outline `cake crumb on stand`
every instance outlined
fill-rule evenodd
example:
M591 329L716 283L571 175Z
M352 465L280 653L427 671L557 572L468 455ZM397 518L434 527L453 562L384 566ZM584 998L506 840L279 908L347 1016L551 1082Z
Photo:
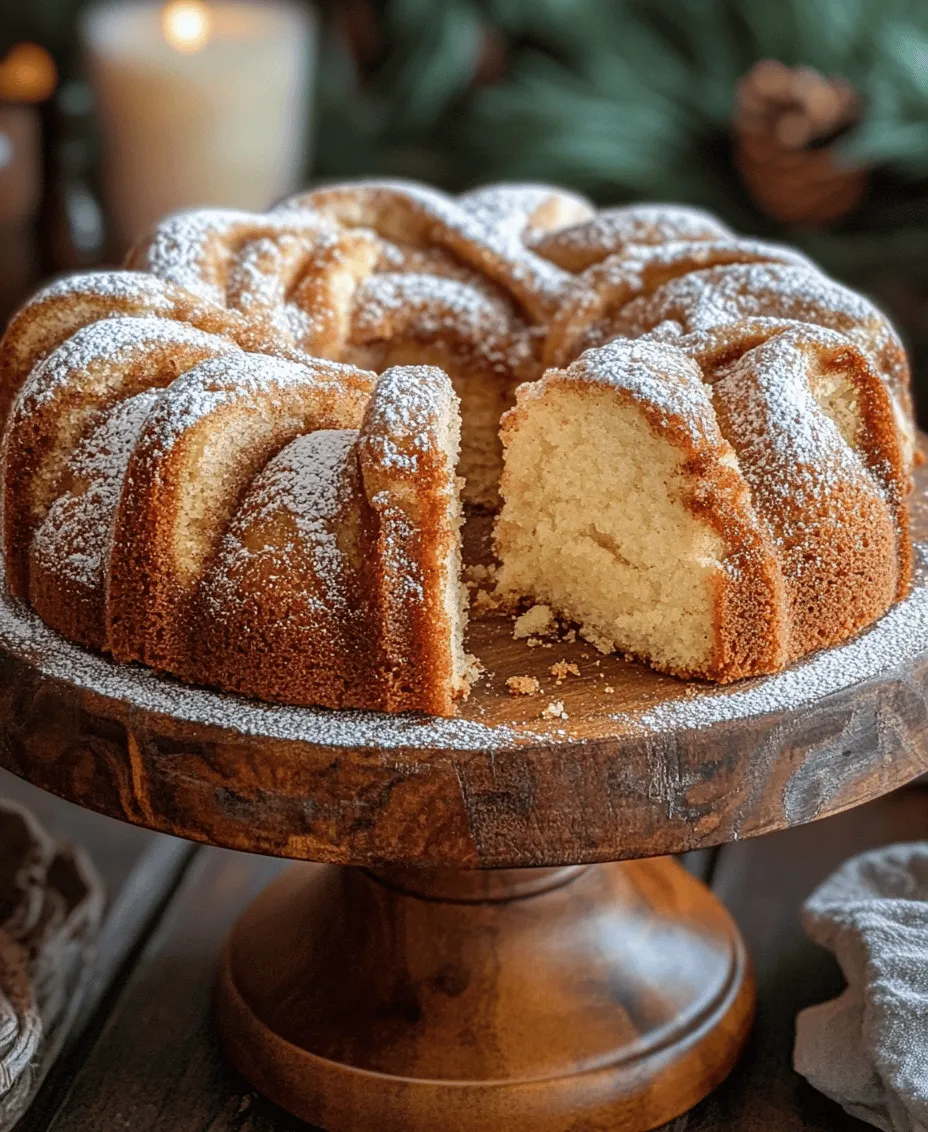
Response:
M578 677L581 675L580 670L577 664L562 660L550 666L549 673L556 678L556 682L559 686L566 679L567 675L573 675Z
M507 678L506 683L508 689L511 695L532 695L537 693L541 687L538 679L534 677L526 675L518 675Z

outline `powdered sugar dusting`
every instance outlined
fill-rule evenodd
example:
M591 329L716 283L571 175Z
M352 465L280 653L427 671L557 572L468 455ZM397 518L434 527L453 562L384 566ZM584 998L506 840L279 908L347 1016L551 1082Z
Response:
M45 571L58 574L89 591L102 590L104 562L112 536L112 526L127 464L145 419L160 394L152 389L120 402L76 449L67 468L74 487L54 501L32 541L32 554Z
M681 352L670 346L644 341L616 340L602 347L586 351L567 371L568 376L577 380L594 382L631 392L636 399L664 416L663 426L667 424L667 418L675 417L704 439L718 440L717 430L709 396L698 367Z
M417 543L417 530L410 518L385 491L374 495L370 501L372 506L379 514L381 522L380 532L382 561L385 576L389 578L387 585L394 610L402 608L409 603L421 603L425 598L424 579L421 559L409 551Z
M724 241L679 242L673 241L658 245L634 245L594 266L583 273L580 279L607 285L626 281L630 291L646 287L648 275L658 276L662 273L681 275L715 266L757 263L781 263L816 270L804 255L787 247L757 240L733 239Z
M491 364L505 370L512 370L530 356L531 348L526 331L505 303L482 288L453 278L421 273L384 273L369 276L357 292L351 339L359 345L399 337L412 337L429 342L467 345Z
M222 541L216 562L224 566L205 589L204 600L215 617L223 618L236 598L235 560L271 553L278 564L290 564L290 576L299 577L309 563L320 592L311 587L298 594L323 625L341 626L357 614L350 601L350 581L354 568L340 548L338 531L347 509L356 504L357 480L349 474L358 434L355 430L320 430L296 438L269 462L252 485L242 507ZM289 539L284 545L254 546L249 533L266 525L282 512L288 516Z
M812 268L790 264L751 263L718 267L692 272L672 280L653 295L636 300L623 310L618 329L634 338L668 320L679 322L683 333L708 331L743 318L766 317L798 320L842 331L873 354L879 354L888 344L897 342L895 334L885 317L864 298Z
M277 241L267 236L248 241L241 250L230 267L227 288L228 292L235 295L234 305L242 314L270 318L276 327L283 332L291 331L286 309L287 279L280 269L288 251L292 254L307 251L306 242L288 233Z
M562 191L539 185L490 185L460 197L458 203L463 212L476 223L481 239L497 255L511 264L512 278L537 294L544 302L555 303L561 298L570 281L562 270L527 247L526 238L529 234L532 217L552 196L565 195ZM464 234L469 234L471 230L469 224L461 226ZM576 208L582 204L579 198L572 198Z
M296 385L305 385L313 380L312 369L283 359L237 352L205 359L175 381L169 397L163 398L147 423L145 433L146 445L160 453L167 452L186 431L222 405L238 401L249 402L256 394Z
M305 381L312 368L244 352L223 336L204 334L176 318L226 328L241 319L249 349L276 338L270 330L331 356L379 357L378 344L398 337L443 345L463 359L472 351L503 377L537 373L537 345L545 328L564 315L563 360L618 334L633 336L586 352L570 369L571 376L629 391L663 427L688 427L705 440L719 440L711 398L721 407L730 385L738 388L725 407L742 441L740 466L756 497L778 492L804 523L803 507L870 473L814 401L790 327L799 322L828 328L869 355L905 407L905 362L894 330L868 301L828 279L795 251L733 238L725 227L700 210L655 206L608 210L590 218L586 201L543 185L491 186L456 198L406 182L376 182L320 191L265 215L228 210L181 213L164 221L134 259L152 272L96 273L58 282L39 294L52 345L76 310L101 320L78 331L34 370L16 410L19 415L74 399L71 469L80 489L54 501L35 545L45 564L75 583L99 586L102 550L126 460L142 420L149 455L161 454L202 417L235 398L247 403L273 386ZM370 406L364 442L375 443L388 488L370 501L385 515L396 513L395 592L422 595L416 563L401 548L415 536L396 486L417 473L447 406L429 368L405 367L386 374ZM354 450L356 433L303 436L286 448L289 465L268 464L276 487L257 501L258 515L288 499L300 542L309 547L324 583L323 606L346 610L348 601L332 526L351 503L339 470ZM756 334L742 372L723 351L719 387L704 384L692 356L701 342L720 341L727 327ZM111 399L175 375L180 354L214 355L176 380L169 395L145 394L110 410ZM752 395L742 396L752 365L758 372ZM815 542L798 531L795 544L805 553ZM768 335L761 322L781 338L758 346ZM98 431L79 441L85 423ZM92 411L103 407L109 416L92 420Z
M842 514L850 530L859 529L864 536L871 534L869 525L855 512L850 488L855 487L869 499L876 489L855 451L844 440L834 422L819 408L809 385L809 368L816 354L814 333L802 329L775 336L744 355L711 389L725 419L724 432L738 454L741 470L752 490L755 506L766 517L780 552L784 571L788 577L814 573L811 561L830 522L838 523Z
M816 347L827 342L826 331L818 340L803 329L777 335L742 356L712 388L716 398L724 399L728 415L743 451L743 469L757 488L768 487L771 477L780 482L781 506L791 500L800 508L809 501L804 499L798 477L807 472L816 482L832 484L862 471L859 464L833 422L818 407L809 384L809 369L816 357Z
M696 241L724 239L731 236L730 230L708 212L695 208L662 204L637 204L624 207L602 210L589 220L563 229L553 234L544 233L536 236L533 243L540 254L548 256L572 270L581 269L631 245L658 245L670 241Z
M117 664L66 641L5 591L0 599L0 645L47 676L125 702L136 708L187 722L226 729L233 733L348 748L411 749L427 754L437 750L499 752L534 741L532 727L489 726L470 720L272 705L185 685L140 666ZM724 688L693 685L690 698L678 698L640 712L609 714L619 731L641 734L677 733L705 729L782 711L807 711L825 697L876 679L889 679L928 652L928 545L916 545L917 565L912 592L872 626L844 645L819 652L779 673ZM539 727L547 747L553 740L549 729ZM565 734L559 741L580 747L581 742Z
M434 448L436 429L440 420L450 421L453 405L456 400L447 377L438 368L423 366L392 367L380 377L366 415L364 430L366 445L376 450L378 462L382 467L402 469L414 475L417 470L419 458Z
M388 238L401 238L397 228L397 202L402 202L407 214L414 213L429 243L448 249L510 291L536 317L542 317L553 309L569 284L571 275L531 250L525 241L532 215L554 191L545 187L496 185L476 191L457 200L425 185L399 180L387 180L333 186L303 198L310 205L355 223L373 227Z
M407 749L424 752L446 750L498 750L524 742L524 737L505 726L490 727L473 721L408 714L399 715L351 710L340 711L269 704L186 685L141 666L119 664L72 644L47 627L38 617L6 593L5 586L0 602L0 645L51 678L128 703L132 708L195 724L221 728L238 735L257 736L343 748Z
M160 310L169 311L174 308L171 299L166 295L163 284L154 276L148 273L136 271L101 271L64 277L41 289L30 301L30 306L39 304L48 299L92 297L110 299L122 303L129 303L148 306L153 315Z
M260 218L255 214L234 210L196 210L176 214L162 221L139 257L146 268L157 277L173 283L208 301L224 305L225 294L223 262L216 266L212 261L220 241L228 242L233 234L255 224Z
M135 258L151 273L213 303L224 306L229 259L243 242L260 236L264 232L283 235L297 228L310 233L321 228L321 219L310 211L291 208L266 214L255 214L237 210L199 210L177 213L161 222L148 242Z
M241 352L233 343L221 337L208 334L183 323L153 317L139 318L120 317L95 322L75 333L36 368L23 389L18 414L27 415L64 390L75 393L79 388L79 377L96 363L103 363L114 373L127 364L136 361L149 350L167 345L186 346L221 352Z

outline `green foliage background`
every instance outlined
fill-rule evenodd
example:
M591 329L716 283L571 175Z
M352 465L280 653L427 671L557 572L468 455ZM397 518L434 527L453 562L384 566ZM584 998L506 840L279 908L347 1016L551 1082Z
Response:
M928 80L928 0L367 0L381 40L377 60L362 80L346 44L332 32L340 7L338 0L322 0L329 30L322 51L316 119L317 147L314 173L326 177L389 174L418 177L453 188L494 179L544 179L575 187L599 200L670 199L705 204L745 230L780 235L776 225L755 211L740 185L730 159L729 121L736 82L758 59L769 57L848 77L862 97L867 113L858 128L841 142L846 159L879 167L865 207L835 234L790 233L840 274L860 274L889 264L928 278ZM19 39L34 39L51 48L65 72L77 70L76 18L85 0L4 0L0 5L0 53ZM502 80L484 86L474 81L490 29L507 54Z
M326 176L386 173L419 177L453 187L499 178L544 179L576 187L601 201L640 199L691 201L714 209L742 229L774 235L788 234L755 210L742 189L730 159L729 122L736 83L756 60L769 57L845 76L855 85L867 109L862 123L840 143L845 160L879 167L864 208L834 234L788 232L839 274L857 277L890 266L928 277L928 113L928 4L916 0L447 0L390 0L374 5L383 42L380 62L362 84L344 47L330 41L324 50L317 169ZM509 64L501 82L474 85L487 27L496 29L506 46Z

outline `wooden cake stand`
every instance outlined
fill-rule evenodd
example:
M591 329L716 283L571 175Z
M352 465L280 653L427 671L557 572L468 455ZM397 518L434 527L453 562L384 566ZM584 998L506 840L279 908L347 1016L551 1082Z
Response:
M229 1057L256 1087L294 1114L334 1132L589 1132L651 1129L692 1106L727 1075L747 1037L754 1004L750 966L734 922L706 887L665 856L806 822L869 800L924 772L928 763L921 741L928 722L928 580L921 560L911 596L860 637L779 674L724 689L681 682L614 657L601 658L581 642L526 647L505 618L474 623L470 644L488 670L457 721L267 706L186 686L139 668L118 666L66 643L10 598L0 601L0 764L38 786L105 814L186 838L322 864L296 866L268 888L238 921L224 953L218 995L219 1026ZM504 681L513 674L538 677L539 695L511 696ZM916 538L928 535L924 473L912 511ZM579 669L558 679L550 667L563 660ZM558 700L565 715L542 719L545 706Z

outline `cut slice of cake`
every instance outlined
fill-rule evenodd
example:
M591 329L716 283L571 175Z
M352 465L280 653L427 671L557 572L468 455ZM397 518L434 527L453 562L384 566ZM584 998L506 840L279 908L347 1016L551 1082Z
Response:
M540 382L519 387L516 406L503 420L505 467L500 489L504 502L495 533L502 589L543 602L580 625L582 635L603 651L616 649L648 660L653 666L684 676L705 676L722 682L779 668L785 661L784 583L767 531L756 516L734 452L718 429L708 387L695 363L671 345L623 340L586 353L565 370L550 370Z
M460 432L457 398L446 375L437 369L396 367L380 376L358 429L324 428L295 436L248 484L193 601L193 655L190 678L271 700L339 708L350 707L392 711L418 710L452 716L456 699L466 695L473 672L463 645L467 594L461 580L459 483L455 474Z
M463 648L468 610L468 593L462 578L462 482L456 473L461 445L460 402L447 375L440 368L425 366L396 366L380 375L358 438L358 455L365 497L375 519L368 582L376 611L375 626L379 649L377 666L382 708L389 711L424 710L451 716L455 700L466 697L477 672L476 662Z

